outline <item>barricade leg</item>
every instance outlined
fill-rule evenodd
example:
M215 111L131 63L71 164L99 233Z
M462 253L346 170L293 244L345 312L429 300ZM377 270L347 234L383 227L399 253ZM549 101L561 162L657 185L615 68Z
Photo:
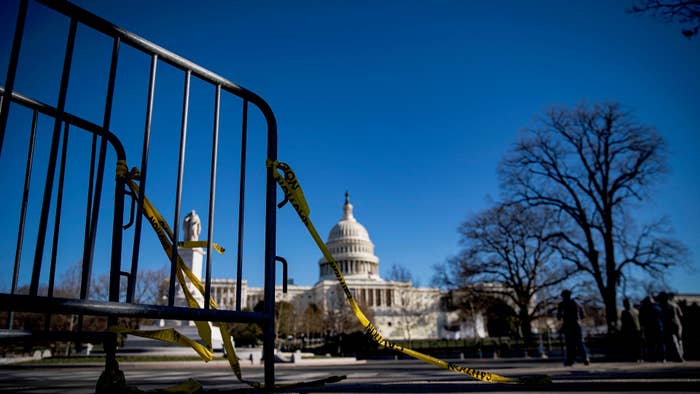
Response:
M140 392L138 389L127 386L124 374L120 369L116 358L117 338L117 334L109 333L103 341L105 356L105 369L100 376L97 382L96 389L96 393L123 393ZM110 324L116 319L110 318Z

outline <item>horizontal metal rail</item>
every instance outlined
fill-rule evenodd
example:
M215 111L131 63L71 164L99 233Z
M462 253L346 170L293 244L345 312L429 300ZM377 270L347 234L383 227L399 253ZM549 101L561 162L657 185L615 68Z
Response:
M113 334L106 332L80 332L58 331L22 330L8 330L2 329L0 332L0 343L10 345L15 345L22 342L30 342L33 344L41 343L62 342L78 341L87 342L98 343L102 341L108 336Z
M100 126L82 118L68 113L63 113L63 121L82 129L106 138L115 150L116 156L118 160L125 160L126 156L124 148L121 142L116 135ZM12 92L11 101L54 118L58 115L59 110L51 105L32 99L17 92ZM4 98L5 91L4 87L0 86L0 93Z
M267 318L264 313L254 312L242 312L225 310L205 309L124 303L105 301L87 300L53 297L44 297L24 295L12 295L0 293L0 310L7 310L44 313L59 313L115 317L126 317L181 320L229 322L243 322L264 323Z

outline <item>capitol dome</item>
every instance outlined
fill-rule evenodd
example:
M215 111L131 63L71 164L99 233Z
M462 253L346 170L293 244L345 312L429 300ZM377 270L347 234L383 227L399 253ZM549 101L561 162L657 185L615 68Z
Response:
M378 272L379 259L374 254L374 246L366 229L353 217L353 207L350 203L348 193L346 193L343 208L344 215L341 219L330 231L326 244L329 250L340 267L343 274L347 279L360 278L379 279ZM335 275L330 264L324 257L319 261L320 271L320 280L334 279Z

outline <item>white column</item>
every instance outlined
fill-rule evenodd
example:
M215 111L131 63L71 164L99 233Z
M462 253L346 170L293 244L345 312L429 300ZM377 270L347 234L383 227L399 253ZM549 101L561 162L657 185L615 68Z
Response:
M202 265L204 253L203 249L199 248L178 248L178 252L184 263L193 273L201 282ZM194 286L194 285L187 280L187 286L190 292L201 307L203 307L204 297ZM175 305L178 306L188 306L184 295L180 287L178 285L178 291L176 296ZM195 323L190 322L190 326Z

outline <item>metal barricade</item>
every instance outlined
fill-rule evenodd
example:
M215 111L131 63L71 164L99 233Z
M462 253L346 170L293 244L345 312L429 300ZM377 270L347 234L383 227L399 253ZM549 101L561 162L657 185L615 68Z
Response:
M14 261L0 261L2 272L12 272L11 288L0 292L0 308L7 311L9 330L4 330L4 339L17 340L19 334L12 330L13 312L31 312L47 314L46 322L50 322L51 314L74 314L81 317L75 330L51 331L48 324L27 334L29 339L44 338L86 341L91 338L104 339L108 365L115 356L115 335L102 332L89 332L82 327L82 318L87 315L106 316L111 324L124 317L230 322L252 322L262 325L265 386L272 387L274 383L274 329L276 238L276 186L271 169L267 169L260 184L264 189L264 310L256 312L242 310L243 256L248 125L249 106L257 107L264 119L266 159L277 160L277 127L273 112L262 98L216 74L66 1L60 0L20 0L14 33L0 104L0 158L7 153L6 137L11 133L29 136L28 147L20 162L12 163L14 171L24 171L24 185L1 185L4 191L12 189L21 191L21 206L5 208L11 214L19 214ZM227 130L220 130L221 98L225 92L241 100L240 156L237 217L229 228L237 232L235 272L237 281L235 307L228 310L211 309L207 301L201 309L174 305L176 247L170 255L170 274L166 305L136 304L134 298L142 241L149 230L143 228L144 195L149 196L152 181L149 177L149 146L158 141L151 141L151 123L154 110L154 92L158 66L166 63L182 74L183 88L179 129L170 137L179 140L177 178L174 192L173 233L175 241L181 238L178 223L181 215L190 94L190 81L195 78L215 89L211 155L209 159L208 206L206 231L208 244L203 282L205 286L204 300L208 300L212 291L212 248L217 172L235 170L230 168L219 168L218 141ZM107 157L127 161L125 148L120 141L127 131L111 128L113 117L125 115L113 111L113 96L118 83L116 76L120 65L119 57L125 47L130 47L150 57L148 92L138 180L140 191L131 212L133 225L125 225L125 210L129 212L128 198L130 194L123 179L109 171L116 168L107 162ZM24 70L18 67L29 7L42 7L67 17L70 22L56 104L49 104L15 90L16 76ZM54 295L57 259L61 256L60 243L63 198L67 177L75 177L66 171L68 138L75 133L87 133L92 140L88 173L87 196L85 201L84 235L81 248L79 298L61 298ZM69 102L68 89L78 27L91 29L111 39L111 55L104 108L100 125L67 110ZM29 263L21 251L30 249L24 238L28 221L28 202L40 192L31 188L32 180L42 176L33 167L36 146L45 135L36 133L38 120L48 118L53 124L47 158L49 165L41 193L30 281L26 294L19 294L20 268ZM110 231L109 292L108 300L95 300L90 294L98 233L106 226L99 226L101 208L109 204L114 206ZM15 111L28 111L32 114L32 123L19 128L7 121ZM104 183L114 180L114 196L103 196ZM40 279L49 271L48 288L44 289ZM130 249L132 256L125 256L124 249Z

